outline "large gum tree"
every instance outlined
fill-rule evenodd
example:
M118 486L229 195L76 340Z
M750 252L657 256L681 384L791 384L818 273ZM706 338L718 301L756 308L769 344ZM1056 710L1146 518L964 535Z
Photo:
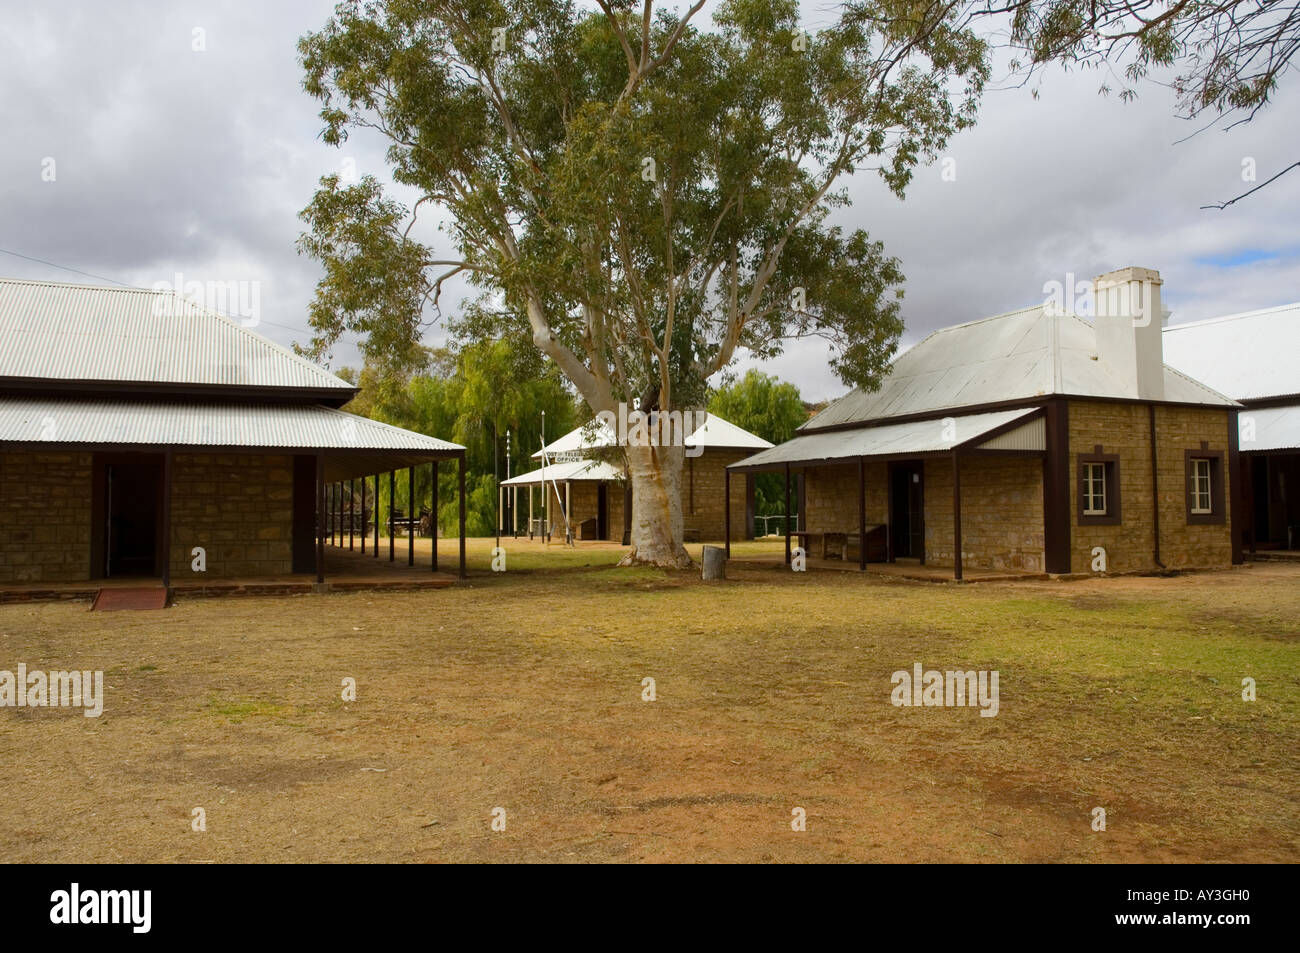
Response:
M703 13L703 0L668 11L620 0L577 5L559 0L389 0L341 3L325 27L299 41L306 91L321 102L325 141L336 144L363 128L384 137L392 179L419 194L409 207L386 196L373 178L350 185L327 176L307 209L300 247L326 268L312 310L315 349L324 352L344 333L358 334L369 359L400 365L435 319L444 281L463 274L481 293L447 323L462 339L523 336L559 368L594 412L666 413L703 407L707 380L732 362L739 347L770 358L792 338L816 334L831 342L833 371L849 385L875 386L898 342L900 265L862 230L846 231L828 221L852 175L868 171L901 197L917 163L935 158L953 132L971 123L988 70L986 44L958 24L959 5L921 0L867 0L838 8L834 21L805 34L794 0L728 0ZM680 501L683 447L640 442L623 447L633 488L632 547L624 561L684 567ZM445 241L417 242L412 223L426 206L442 209Z

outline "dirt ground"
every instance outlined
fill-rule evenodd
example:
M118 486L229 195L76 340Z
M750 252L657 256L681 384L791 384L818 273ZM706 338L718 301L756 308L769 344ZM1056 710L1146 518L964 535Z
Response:
M107 702L99 719L72 709L0 708L0 849L8 861L131 862L773 861L1298 862L1300 853L1300 564L1259 564L1221 573L1177 577L943 585L832 573L738 570L726 582L702 584L696 574L610 568L616 548L586 559L558 555L553 573L535 552L504 574L485 572L491 540L471 542L472 579L451 590L192 599L160 612L89 613L84 603L0 605L0 669L103 669ZM984 719L976 708L894 707L891 672L925 668L999 670L1000 713ZM1244 677L1256 679L1258 700L1242 701ZM1093 808L1106 808L1106 831L1092 830ZM356 679L356 701L341 699L343 679ZM794 808L806 812L806 831L791 830ZM193 809L205 810L206 832L192 830ZM643 700L644 678L654 678L655 701ZM494 809L504 808L505 830L493 830Z

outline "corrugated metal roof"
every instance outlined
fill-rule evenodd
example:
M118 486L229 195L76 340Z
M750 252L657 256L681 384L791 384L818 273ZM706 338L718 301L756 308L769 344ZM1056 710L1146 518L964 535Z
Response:
M913 454L946 451L976 440L986 433L1037 412L1034 407L1004 411L958 416L802 435L731 465L735 468L744 468L812 463L842 459L884 455Z
M1243 451L1300 450L1300 404L1242 410L1239 418L1239 447Z
M77 381L160 383L239 387L293 388L338 391L345 396L353 386L235 321L171 292L6 279L0 279L0 377Z
M597 420L593 420L546 444L546 454L550 457L559 454L579 452L595 449L613 448L616 444L616 438L609 428ZM532 454L533 459L541 460L543 452L539 449Z
M1027 451L1046 451L1046 427L1044 417L1040 416L977 445L977 449Z
M604 461L581 460L572 462L557 463L522 474L502 481L501 485L510 486L541 485L544 473L545 482L586 481L598 481L619 480L623 479L623 471Z
M419 453L463 450L462 446L320 405L300 405L148 401L121 399L73 399L0 396L0 442L42 442L60 444L275 448L404 451Z
M833 403L799 429L808 431L843 424L955 410L1000 402L1031 399L1056 394L1084 397L1137 398L1136 382L1126 380L1098 356L1094 326L1074 314L1059 315L1037 306L936 331L895 359L878 392L856 389ZM1165 369L1165 399L1174 402L1232 406L1232 400L1167 365Z
M704 423L683 441L686 447L701 447L705 449L763 449L773 446L770 442L747 431L714 414L707 414ZM546 450L548 455L611 448L617 445L616 435L602 421L594 420L547 444ZM543 453L539 450L533 454L533 459L540 459Z
M1300 302L1287 305L1166 327L1163 334L1165 358L1168 364L1237 400L1245 400L1300 395Z

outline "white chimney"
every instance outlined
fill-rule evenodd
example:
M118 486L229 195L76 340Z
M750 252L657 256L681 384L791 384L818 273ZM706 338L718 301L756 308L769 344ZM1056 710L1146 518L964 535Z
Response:
M1119 374L1134 398L1164 400L1162 328L1168 317L1161 303L1161 278L1156 270L1138 267L1127 267L1098 276L1094 281L1094 319L1098 356Z

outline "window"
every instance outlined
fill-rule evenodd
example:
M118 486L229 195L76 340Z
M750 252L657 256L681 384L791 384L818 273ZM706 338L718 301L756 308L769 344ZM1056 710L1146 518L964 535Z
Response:
M1189 525L1204 524L1221 524L1226 521L1225 504L1225 475L1223 467L1224 452L1208 450L1208 442L1203 442L1199 450L1185 450L1186 475L1187 521Z
M1118 454L1105 454L1101 445L1097 445L1091 454L1078 455L1078 495L1077 518L1079 525L1116 525L1120 524L1119 458Z
M1106 507L1105 476L1106 464L1099 462L1091 462L1083 464L1083 473L1084 515L1091 516L1105 516L1107 511Z
M1207 458L1192 458L1191 463L1191 514L1209 514L1213 513L1211 487L1211 460Z

